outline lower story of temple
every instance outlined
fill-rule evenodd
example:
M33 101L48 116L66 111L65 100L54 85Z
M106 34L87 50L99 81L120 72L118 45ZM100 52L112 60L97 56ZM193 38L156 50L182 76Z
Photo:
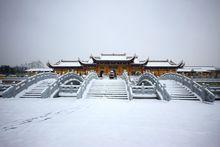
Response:
M124 72L126 72L130 75L139 75L145 73L143 72L148 72L152 73L156 76L159 76L166 73L176 73L176 69L174 68L151 68L147 69L140 67L132 67L128 66L112 65L111 66L105 65L100 65L102 66L93 67L75 68L55 68L54 71L55 73L60 74L64 74L68 72L72 72L76 73L80 75L88 74L88 72L94 71L99 75L108 75L110 71L113 71L117 74L115 75L120 75Z

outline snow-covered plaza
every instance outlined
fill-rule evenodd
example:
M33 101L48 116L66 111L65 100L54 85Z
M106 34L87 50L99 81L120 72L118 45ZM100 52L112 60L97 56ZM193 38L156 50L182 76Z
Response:
M0 147L220 147L220 0L72 0L0 0Z
M139 99L134 100L106 99L84 99L64 98L34 99L30 98L28 99L15 98L7 99L0 99L0 147L59 147L63 146L68 147L78 146L83 147L98 147L109 146L120 147L124 146L128 147L165 146L204 147L218 147L220 143L220 102L218 101L212 104L206 104L199 101L183 101L185 100L174 101L166 102L168 101Z

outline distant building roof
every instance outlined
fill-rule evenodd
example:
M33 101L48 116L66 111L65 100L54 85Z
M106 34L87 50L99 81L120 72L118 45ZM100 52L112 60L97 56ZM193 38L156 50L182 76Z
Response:
M56 63L52 65L53 64L48 63L48 66L52 68L55 67L81 67L81 65L78 60L73 61L75 60L61 60Z
M27 72L52 72L54 70L50 68L33 68L25 70Z
M193 72L191 71L198 72L209 72L217 70L214 66L185 66L185 67L178 69L177 72Z

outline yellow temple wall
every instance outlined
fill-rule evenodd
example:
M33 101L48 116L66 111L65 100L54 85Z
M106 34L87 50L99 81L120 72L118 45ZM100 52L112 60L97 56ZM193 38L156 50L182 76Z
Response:
M151 73L155 75L155 76L159 76L164 74L167 73L176 73L176 69L167 69L160 68L156 69L152 69L144 70Z
M159 76L166 73L170 73L171 72L176 73L176 69L165 69L161 68L153 69L144 69L141 67L132 67L128 65L115 65L111 66L107 65L99 65L95 67L86 67L78 69L72 69L74 68L67 69L69 68L64 68L54 69L54 72L58 74L64 74L68 72L74 72L74 73L82 75L82 74L86 74L91 71L94 71L99 75L102 70L104 74L108 75L111 70L113 69L115 70L117 75L121 75L124 71L127 71L129 75L136 74L140 74L144 72L150 72L156 76Z

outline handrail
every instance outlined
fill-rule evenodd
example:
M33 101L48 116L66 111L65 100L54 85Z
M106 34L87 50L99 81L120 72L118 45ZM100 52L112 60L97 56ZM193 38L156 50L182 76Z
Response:
M77 93L78 89L79 89L80 85L60 85L59 88L59 92L63 92L72 93Z
M57 74L49 72L50 73L40 73L33 76L29 77L26 79L18 83L11 86L6 90L2 93L2 97L4 98L8 98L16 96L16 95L25 89L26 89L31 85L38 82L39 81L50 78L57 78Z
M58 80L57 80L51 85L43 91L41 95L42 95L43 98L49 97L57 90L59 90L59 86L61 85L66 81L70 79L77 79L77 80L82 82L83 80L84 79L80 76L72 72L69 72L59 77Z
M83 82L84 79L80 76L72 72L68 72L68 73L63 75L60 77L59 77L58 81L59 80L58 82L61 83L61 84L70 79L76 79L81 82Z
M202 101L211 102L215 101L215 95L209 90L208 89L208 88L202 86L196 82L189 78L180 74L174 73L167 73L163 75L161 75L161 78L167 79L171 79L177 81L181 83L190 89L191 89L191 91L197 94L202 100Z
M170 100L170 96L164 86L161 84L156 76L148 72L146 72L139 78L138 83L140 83L145 80L147 79L148 80L154 85L155 85L157 92L158 97L160 98L160 94L162 95L162 99L169 101Z
M76 79L68 79L70 80L66 80L63 84L64 85L71 85L66 83L69 83L75 81L79 82L78 83L79 86L83 81ZM73 85L75 84L70 84Z
M98 77L96 73L94 72L90 72L86 77L85 79L80 86L77 92L77 96L78 100L80 98L82 98L83 94L86 89L87 85L89 84L92 79L98 79Z
M123 72L121 78L125 80L126 84L126 87L128 95L128 99L131 100L133 99L133 94L132 90L131 83L130 79L127 73L128 72Z
M138 85L133 85L131 86L132 92L132 93L139 94L145 94L156 93L156 89L154 85L150 86L144 86L144 84L140 85L142 86Z

